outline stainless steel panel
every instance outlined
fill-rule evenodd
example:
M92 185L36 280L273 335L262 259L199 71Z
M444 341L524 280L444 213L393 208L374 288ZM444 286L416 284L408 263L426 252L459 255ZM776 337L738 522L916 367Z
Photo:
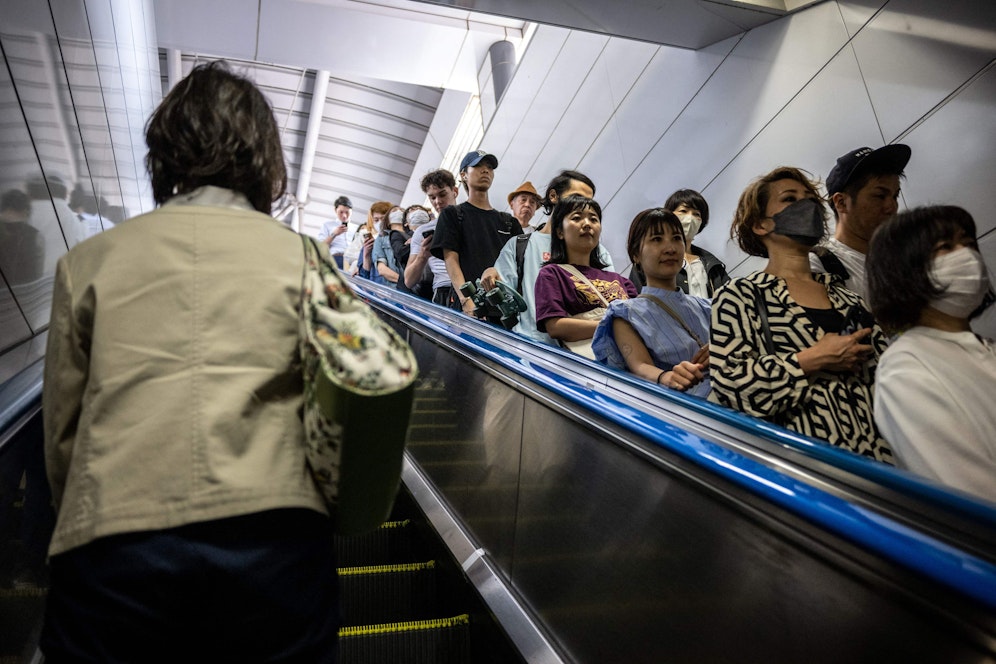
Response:
M479 542L504 570L509 568L511 564L519 466L519 445L522 429L523 396L502 382L421 337L417 337L411 342L419 358L420 373L407 449Z
M91 199L98 212L91 232L105 230L114 224L99 212L121 204L122 198L103 98L94 50L83 0L55 3L52 11L69 86L72 104L71 119L81 137L83 157L78 181L74 188L75 196Z
M0 284L0 354L16 344L27 339L31 336L31 330L5 281ZM3 246L9 241L8 236L7 221L0 219L0 263L0 272L6 280L6 271L4 265L6 261L8 252Z
M133 45L118 41L119 31L125 28L119 24L123 17L115 15L112 5L117 0L85 0L87 15L93 42L97 71L103 96L111 139L111 148L116 165L122 199L119 206L114 206L109 216L114 223L141 212L151 206L151 199L145 201L142 196L148 180L143 163L145 152L143 125L151 111L152 103L144 104L137 99L134 88L137 74L133 56L127 52Z
M0 269L8 296L3 299L0 315L3 319L5 332L0 351L24 337L25 326L29 334L44 327L49 319L55 262L68 249L55 207L43 174L13 82L5 65L0 70L0 110L3 120L0 124L0 173L0 200L4 201L0 213ZM0 41L6 55L10 41L21 42L25 33L16 31L14 25L6 23L0 33ZM72 216L65 199L67 193L63 188L60 208L68 221ZM53 188L61 184L53 181Z

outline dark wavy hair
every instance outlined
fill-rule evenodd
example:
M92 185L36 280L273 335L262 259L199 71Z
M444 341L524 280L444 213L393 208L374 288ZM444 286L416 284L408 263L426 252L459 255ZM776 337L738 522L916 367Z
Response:
M631 223L627 240L627 254L633 264L637 267L643 241L648 235L657 234L665 235L674 232L681 234L684 242L684 232L680 220L671 210L664 207L657 207L644 210L638 213Z
M420 181L420 187L423 192L426 192L429 186L435 186L440 189L452 188L456 187L456 181L454 175L449 171L445 169L436 169L425 174Z
M569 195L559 201L553 210L551 221L551 256L546 264L564 264L568 263L566 241L558 234L563 231L564 219L575 210L593 209L601 221L602 213L600 205L592 199L578 195ZM599 269L604 269L608 266L600 260L600 244L591 251L589 258L590 266Z
M705 229L709 221L709 209L708 204L704 198L699 192L689 189L680 189L670 195L663 206L664 209L673 212L679 207L683 205L699 211L701 218L701 224L699 232Z
M770 185L779 180L790 179L801 183L819 201L825 201L818 191L816 182L810 178L806 172L795 167L781 166L753 180L740 196L731 226L730 238L737 241L739 247L748 255L767 258L769 253L760 236L754 232L754 225L765 218L765 214L770 195Z
M916 324L928 302L944 294L931 278L931 267L937 243L954 238L959 228L968 238L976 239L976 227L973 217L965 210L956 206L924 206L900 213L883 223L876 231L871 239L866 261L867 301L878 323L890 332L898 332ZM970 314L970 319L977 316L994 302L994 293L991 288L982 304Z
M571 180L582 182L590 187L594 196L595 192L595 186L592 180L587 176L577 171L571 170L563 170L549 182L544 191L544 196L541 202L541 207L547 215L552 214L555 205L550 196L550 191L556 191L558 199L562 198L564 193L570 186Z
M149 150L145 162L152 181L154 201L160 206L177 194L187 192L207 184L243 193L256 210L269 214L273 202L286 192L287 178L278 128L268 101L252 82L231 72L226 62L218 61L197 66L168 93L146 124L146 140Z

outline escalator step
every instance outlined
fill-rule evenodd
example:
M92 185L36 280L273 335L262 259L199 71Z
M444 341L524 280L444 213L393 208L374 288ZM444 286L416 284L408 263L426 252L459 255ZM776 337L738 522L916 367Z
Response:
M339 661L343 664L381 664L387 662L404 662L408 664L470 664L470 621L468 615L464 614L449 618L349 627L341 628L339 632Z
M411 521L407 520L388 521L375 530L355 536L343 536L335 538L338 565L345 568L374 565L388 565L406 562L414 559L413 542L411 535Z
M343 619L343 624L349 626L362 625L377 622L390 622L422 620L438 614L436 567L435 560L422 563L416 563L344 568L338 569Z

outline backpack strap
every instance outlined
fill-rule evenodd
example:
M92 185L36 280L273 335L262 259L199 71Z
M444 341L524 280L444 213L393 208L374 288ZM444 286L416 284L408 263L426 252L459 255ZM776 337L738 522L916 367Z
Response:
M522 284L524 277L524 264L526 248L532 234L523 234L516 237L515 256L517 271L516 291L522 296Z
M757 284L748 280L747 283L752 290L755 301L758 316L761 323L767 354L772 355L775 353L772 335L768 320L768 315L767 304L763 294Z
M826 271L839 277L846 282L851 276L849 272L838 257L829 249L825 247L819 247L814 252Z

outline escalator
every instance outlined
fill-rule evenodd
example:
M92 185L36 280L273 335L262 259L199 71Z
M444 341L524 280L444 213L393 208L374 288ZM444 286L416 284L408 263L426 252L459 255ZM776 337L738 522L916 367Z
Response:
M348 628L356 628L357 648L348 650L353 633L344 633L342 661L601 662L803 662L877 661L996 662L996 507L682 394L664 390L393 291L363 282L357 289L414 348L421 368L403 472L403 487L389 524L375 533L340 545Z
M535 645L527 661L650 662L996 661L996 510L993 506L706 402L655 386L365 282L361 287L382 316L406 336L419 358L423 385L431 386L438 409L418 415L433 435L412 431L404 480L488 603L515 642Z

